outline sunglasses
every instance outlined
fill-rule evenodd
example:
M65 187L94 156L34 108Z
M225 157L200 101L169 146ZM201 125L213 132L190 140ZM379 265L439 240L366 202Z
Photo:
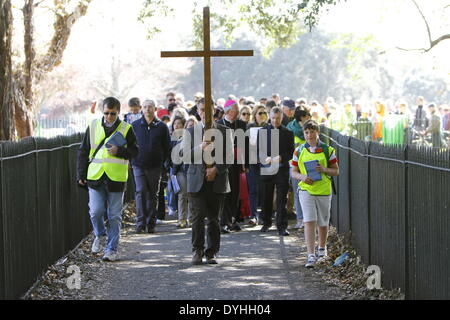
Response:
M170 99L167 101L171 102L172 101L177 101L174 99Z
M260 116L267 115L267 112L259 112L258 115Z
M104 112L104 115L107 116L111 115L112 116L116 116L117 114L117 112Z
M249 113L242 113L243 116L249 116L251 114Z

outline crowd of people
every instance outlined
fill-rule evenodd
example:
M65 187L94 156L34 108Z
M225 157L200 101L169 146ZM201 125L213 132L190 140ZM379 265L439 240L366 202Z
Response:
M103 118L93 120L86 132L78 157L78 183L88 188L90 213L95 236L91 252L100 253L102 236L108 236L104 260L113 261L117 259L123 193L129 178L134 182L137 213L136 233L155 233L167 214L177 218L177 228L192 228L193 264L202 264L202 258L206 256L206 263L215 264L220 247L220 234L242 231L244 221L253 226L260 226L263 233L270 231L274 220L279 236L288 236L288 213L294 213L297 220L293 229L304 230L308 252L307 267L313 267L317 260L327 256L326 246L333 188L333 176L340 175L335 149L319 140L321 124L345 134L360 137L361 139L397 143L392 137L392 125L388 119L399 119L403 139L409 139L409 128L424 135L430 133L433 137L433 146L442 146L442 132L450 130L450 111L448 106L425 105L424 98L418 97L415 116L411 115L407 104L401 101L393 105L375 101L373 108L360 102L337 104L332 97L322 104L302 98L295 100L275 94L257 101L252 97L238 98L232 95L213 101L214 109L211 120L214 129L218 130L231 145L224 144L224 162L211 164L176 161L184 156L173 151L179 146L204 152L215 143L204 139L199 146L185 138L185 131L194 134L197 129L201 137L205 138L205 98L198 92L192 101L186 101L183 95L169 92L163 105L152 99L131 98L128 103L128 113L122 111L124 121L120 120L121 104L116 98L107 98L101 102ZM261 158L258 151L257 163L249 161L250 146L260 146L262 128L268 135L266 157ZM116 132L120 132L125 138L124 145L108 144ZM247 132L244 146L240 145L233 133L239 130ZM277 151L271 150L271 140L278 138ZM276 171L261 174L275 164ZM243 148L244 158L240 159L238 151ZM231 162L225 159L229 155L235 156ZM106 228L104 223L106 216L108 223ZM319 240L316 246L316 232Z

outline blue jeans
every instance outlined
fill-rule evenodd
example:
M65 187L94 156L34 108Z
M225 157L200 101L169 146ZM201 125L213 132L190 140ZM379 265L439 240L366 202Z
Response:
M98 237L106 235L108 236L107 245L104 252L117 252L120 235L120 231L122 222L122 215L124 192L109 192L106 185L104 184L97 188L89 188L89 210L91 222L93 227L95 236ZM106 227L104 221L105 213L107 214L108 220Z
M172 175L172 169L170 169L170 173L169 176L167 189L168 197L168 206L170 210L174 211L174 212L178 210L178 194L176 194L174 193L172 183L170 178Z
M299 195L299 189L298 185L300 181L290 177L291 182L294 195L294 203L297 219L298 220L303 220L303 214L302 209L300 204Z

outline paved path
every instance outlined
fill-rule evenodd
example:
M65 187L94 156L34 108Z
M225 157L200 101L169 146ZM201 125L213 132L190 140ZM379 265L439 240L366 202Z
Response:
M191 265L191 229L178 230L173 221L157 226L157 234L133 234L132 228L121 238L120 260L112 264L107 268L103 284L95 296L102 299L199 300L287 300L322 299L345 299L346 295L340 289L326 285L314 272L304 268L305 258L303 240L294 233L288 237L279 237L275 230L265 233L259 233L260 227L243 226L245 231L223 235L221 239L221 247L218 265L207 265L195 266Z

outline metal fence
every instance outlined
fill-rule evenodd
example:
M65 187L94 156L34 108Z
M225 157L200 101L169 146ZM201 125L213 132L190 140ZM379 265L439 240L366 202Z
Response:
M48 118L40 116L37 121L37 126L34 133L34 137L51 138L61 136L69 136L73 135L77 133L84 133L88 125L89 120L87 116L82 114L78 115L75 115L57 118Z
M23 295L33 284L47 267L69 252L90 232L91 228L88 212L88 193L76 185L76 166L77 152L82 136L79 134L68 137L59 137L50 139L36 138L28 138L18 142L0 142L0 299L16 299Z
M382 283L385 288L401 288L408 299L450 299L450 150L408 146L401 147L387 146L374 142L365 142L352 137L344 136L336 131L326 128L322 128L323 139L337 149L341 174L336 178L338 195L333 197L331 221L341 234L350 234L352 243L366 265L378 265L382 271Z

